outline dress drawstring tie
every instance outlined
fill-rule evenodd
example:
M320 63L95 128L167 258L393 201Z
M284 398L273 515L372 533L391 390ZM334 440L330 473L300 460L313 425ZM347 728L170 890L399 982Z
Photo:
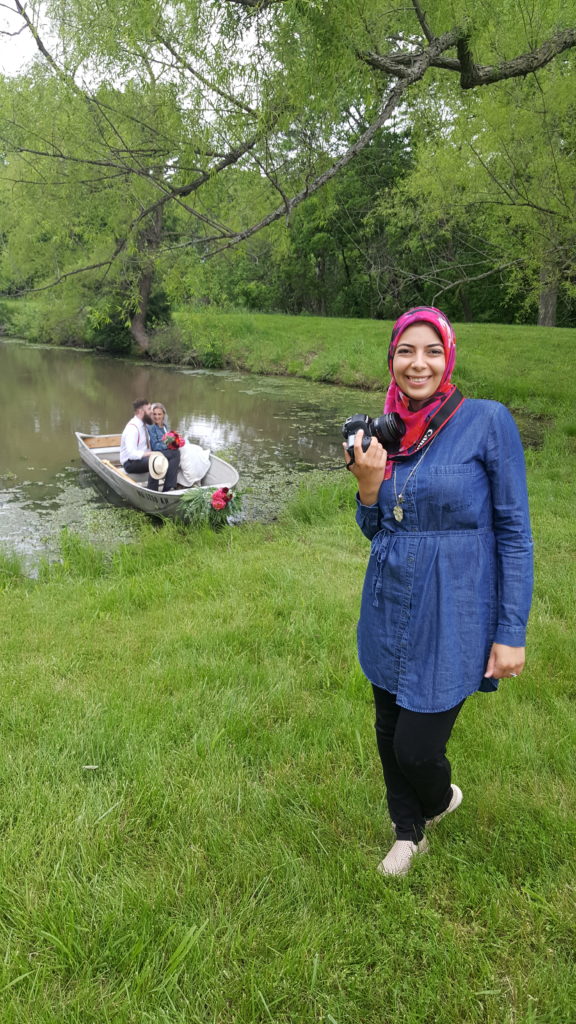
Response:
M372 588L372 601L373 607L379 607L379 595L383 588L383 580L385 565L387 559L390 543L391 535L387 533L381 532L374 539L372 545L371 557L376 557L376 568L373 579Z

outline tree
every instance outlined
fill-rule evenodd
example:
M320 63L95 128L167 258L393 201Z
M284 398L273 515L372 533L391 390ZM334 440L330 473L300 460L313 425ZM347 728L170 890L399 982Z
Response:
M445 301L447 294L458 289L488 288L502 292L505 301L515 304L517 319L538 317L539 324L554 326L558 299L565 311L573 304L576 242L576 134L573 115L573 60L559 62L545 74L504 83L483 96L447 97L442 123L420 141L412 174L405 180L393 202L405 212L409 210L430 237L447 241L443 251L436 248L428 266L422 269L434 299Z
M463 93L521 78L545 68L576 45L576 30L566 25L564 0L553 0L540 12L538 25L522 28L520 0L478 6L471 20L464 2L435 1L425 16L417 0L404 7L388 7L376 0L182 0L166 6L158 0L112 0L97 12L80 0L54 0L28 10L17 0L11 0L15 15L36 38L40 66L30 74L34 88L45 80L61 88L63 110L83 111L82 145L67 133L65 145L49 130L39 145L36 123L26 116L20 122L10 115L11 87L5 86L1 138L9 169L16 154L34 168L31 188L41 188L49 164L100 168L92 186L100 193L104 177L117 218L107 217L91 259L83 262L67 237L57 276L47 275L42 286L65 282L71 275L99 272L117 285L132 302L132 332L140 347L146 347L147 302L151 296L154 269L172 253L189 246L206 258L227 251L292 213L367 148L393 115L425 97L443 105L442 79L454 79ZM260 188L246 206L235 204L217 221L210 212L226 191L237 199L238 189L222 180L240 181L247 168L254 171ZM165 235L165 213L175 209L173 236ZM48 24L48 36L39 31L41 13ZM357 109L366 125L358 131Z

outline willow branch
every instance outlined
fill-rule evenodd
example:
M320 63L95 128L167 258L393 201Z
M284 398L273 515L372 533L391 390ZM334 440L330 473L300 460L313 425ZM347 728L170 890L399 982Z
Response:
M273 6L276 6L286 2L286 0L228 0L228 2L236 4L238 6L259 11L264 10Z
M32 35L36 43L36 46L54 70L55 70L59 77L67 77L50 53L44 44L40 36L36 27L33 23L24 7L19 0L14 0L16 8Z
M168 40L159 36L158 41L170 52L177 62L202 84L217 95L234 106L253 117L258 117L258 112L232 95L213 83L190 64L183 56L179 54Z
M432 59L445 49L455 45L457 38L457 30L453 30L434 40L427 49L415 55L412 66L392 90L379 114L366 130L345 152L333 165L316 178L297 194L270 213L256 224L236 234L229 241L206 254L210 257L240 243L284 216L288 215L305 200L320 189L329 181L361 151L368 145L398 106L405 92L409 86L423 77ZM207 239L207 244L218 239Z

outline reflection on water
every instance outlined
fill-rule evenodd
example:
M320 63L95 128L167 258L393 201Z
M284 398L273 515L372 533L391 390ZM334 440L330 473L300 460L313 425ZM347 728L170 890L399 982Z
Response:
M68 524L96 541L106 536L130 537L142 513L122 512L112 506L121 502L80 462L73 432L117 433L132 415L131 401L142 396L166 404L172 427L204 446L221 453L239 470L247 515L254 518L271 518L279 501L289 494L300 473L341 463L339 426L350 413L363 410L374 415L381 410L383 396L285 378L268 378L230 372L192 371L95 356L85 352L2 342L0 346L0 399L4 422L4 443L0 457L0 543L27 553L56 550L58 530Z

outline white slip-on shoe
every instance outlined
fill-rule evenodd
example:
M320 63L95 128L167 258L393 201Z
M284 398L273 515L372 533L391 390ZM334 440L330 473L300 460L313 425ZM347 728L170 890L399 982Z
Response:
M447 815L455 810L461 803L463 799L463 794L460 788L456 785L452 785L452 796L448 807L441 813L429 819L426 819L426 825L427 827L435 825Z
M416 855L428 852L428 843L425 837L420 842L416 843L409 840L397 840L392 847L384 859L378 864L377 869L381 874L391 876L403 876L409 871L413 859Z

